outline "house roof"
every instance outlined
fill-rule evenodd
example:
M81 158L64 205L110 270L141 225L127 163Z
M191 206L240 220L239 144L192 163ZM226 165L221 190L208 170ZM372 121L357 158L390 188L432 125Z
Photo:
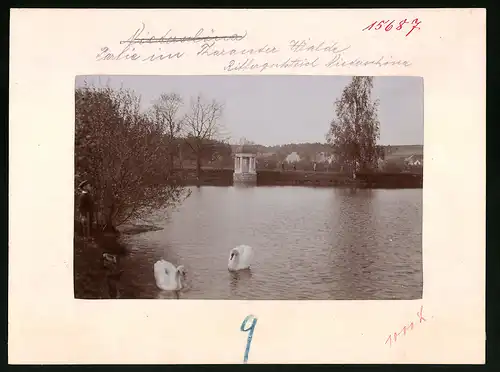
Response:
M423 155L421 154L414 154L410 156L405 159L405 160L410 161L416 161L418 160L422 162L423 160Z

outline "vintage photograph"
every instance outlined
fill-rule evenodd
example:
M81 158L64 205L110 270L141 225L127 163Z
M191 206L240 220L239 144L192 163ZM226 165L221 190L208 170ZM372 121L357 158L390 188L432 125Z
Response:
M419 77L389 76L328 76L272 75L194 76L95 75L75 77L74 298L89 299L332 300L409 300L423 298L422 228L423 189L424 81Z

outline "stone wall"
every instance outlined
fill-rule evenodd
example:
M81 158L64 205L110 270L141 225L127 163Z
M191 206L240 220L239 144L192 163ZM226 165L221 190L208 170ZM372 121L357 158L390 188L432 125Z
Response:
M255 173L234 173L233 175L233 179L235 183L256 183L257 181L257 174Z

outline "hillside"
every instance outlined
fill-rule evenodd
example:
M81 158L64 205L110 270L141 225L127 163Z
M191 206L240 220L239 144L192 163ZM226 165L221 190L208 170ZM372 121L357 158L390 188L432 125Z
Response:
M389 160L397 158L406 158L412 155L423 155L423 145L396 145L394 146L385 146L385 160Z
M289 144L272 146L252 145L260 157L275 157L281 160L285 158L289 153L295 152L303 159L313 159L319 153L323 152L328 154L331 153L331 148L328 144L322 143L299 143L297 144ZM423 155L423 145L391 145L389 146L384 146L386 159L406 158L412 155ZM231 145L233 153L239 145Z

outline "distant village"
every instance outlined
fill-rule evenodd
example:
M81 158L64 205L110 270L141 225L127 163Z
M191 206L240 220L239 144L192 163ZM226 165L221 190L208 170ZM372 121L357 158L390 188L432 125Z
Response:
M339 172L343 170L332 150L331 146L325 143L306 143L266 146L249 143L252 152L256 154L256 170L293 170ZM380 146L380 157L378 161L378 167L380 171L395 173L406 171L420 173L423 168L423 145L392 145L390 146ZM206 168L229 169L234 167L234 155L241 144L229 144L215 141L208 143L203 154L202 166ZM177 165L184 169L195 167L196 159L190 148L184 145L179 145L179 153L175 156Z
M293 168L299 170L311 170L314 168L319 171L342 171L341 167L338 163L335 154L332 153L331 148L328 144L314 143L304 143L300 144L290 144L279 146L266 147L259 145L252 145L256 148L257 169L276 169L282 167L290 169ZM398 145L394 146L382 146L381 156L378 160L379 170L395 172L408 170L417 171L423 168L423 145ZM232 145L233 152L239 145Z

